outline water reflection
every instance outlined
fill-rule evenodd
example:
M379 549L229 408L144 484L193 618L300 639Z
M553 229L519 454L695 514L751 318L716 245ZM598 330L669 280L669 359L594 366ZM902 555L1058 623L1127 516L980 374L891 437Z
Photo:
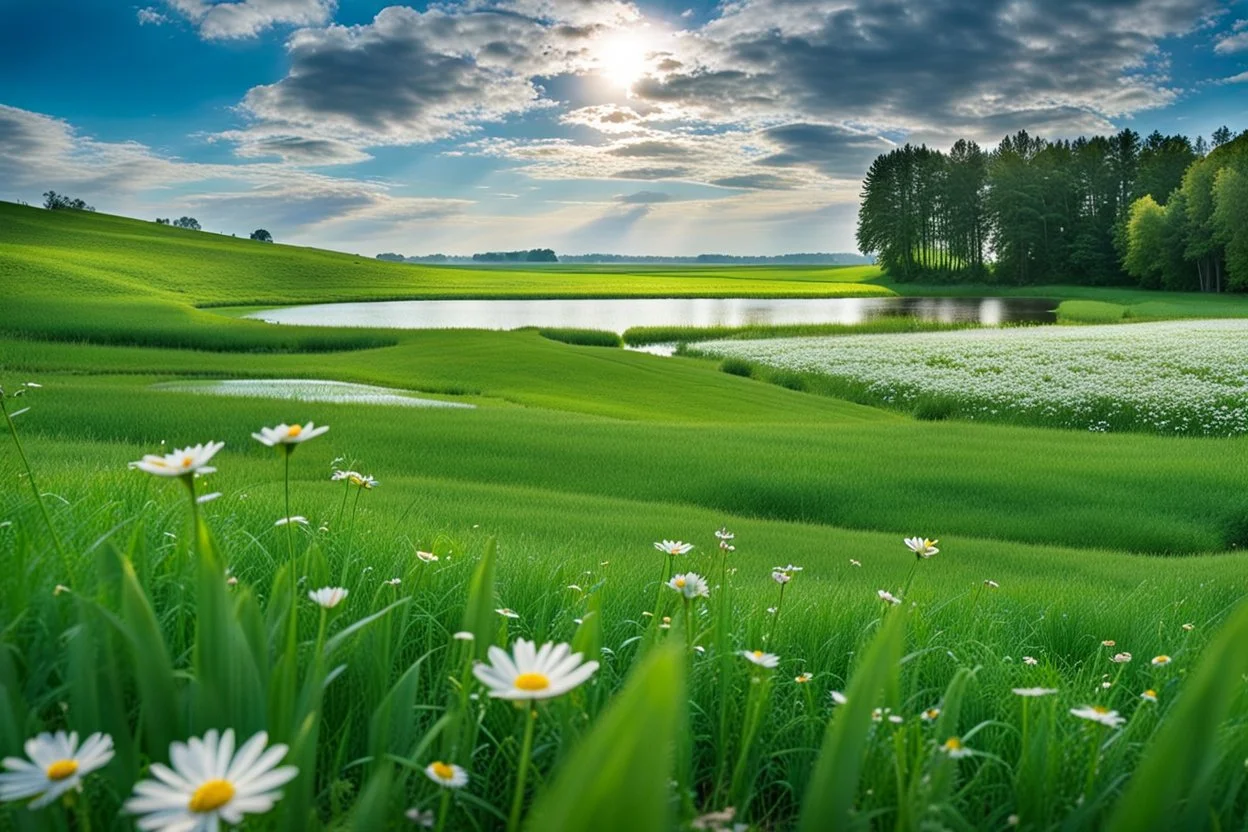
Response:
M241 379L214 381L189 381L158 383L153 388L169 391L230 396L274 398L310 402L320 402L443 408L474 408L471 404L416 397L403 390L328 380L290 379Z
M1049 299L982 297L931 298L889 297L885 298L685 298L397 301L323 304L288 307L252 313L248 316L274 323L325 326L424 329L461 328L505 330L527 327L575 327L622 332L634 326L685 326L696 327L831 323L855 324L886 316L913 316L932 321L976 323L989 326L1013 322L1054 323L1057 302Z

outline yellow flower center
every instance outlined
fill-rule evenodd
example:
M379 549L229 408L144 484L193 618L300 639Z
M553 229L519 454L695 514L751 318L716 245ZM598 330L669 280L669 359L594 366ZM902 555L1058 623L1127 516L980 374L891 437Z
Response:
M231 783L223 779L213 779L205 782L196 789L188 804L188 808L191 812L200 813L209 813L228 803L235 796L235 789Z
M1099 706L1093 706L1092 709L1095 713L1102 715L1110 713L1107 707L1097 705Z
M545 674L533 672L519 674L515 679L514 686L520 690L533 691L537 691L544 690L550 687L550 680Z
M292 438L300 435L302 431L302 426L295 424L297 425L292 425L288 428L287 435Z
M186 468L191 466L194 461L193 457L188 455L183 458L182 463L182 467Z
M752 652L755 659L760 659L764 656L763 652L759 650L756 650Z
M74 775L78 769L78 764L76 760L70 759L64 759L52 763L46 770L46 775L49 780L54 781L61 781Z
M679 577L675 579L674 583L677 588L681 588L685 587L686 583L686 579L682 577Z
M1154 661L1159 664L1169 663L1171 657L1164 655L1162 655L1155 658Z
M1156 691L1152 689L1144 691L1144 696L1151 698L1156 698Z
M951 751L957 751L962 748L962 744L958 738L954 737L950 737L944 744L945 749Z
M440 779L448 781L452 780L454 776L454 769L449 765L440 761L432 762L430 767L435 775Z

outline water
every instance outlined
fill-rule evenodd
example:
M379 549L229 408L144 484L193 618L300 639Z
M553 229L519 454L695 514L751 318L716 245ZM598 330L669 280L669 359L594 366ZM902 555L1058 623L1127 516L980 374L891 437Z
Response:
M405 390L326 380L288 379L248 379L240 380L167 382L153 385L158 390L231 396L275 398L299 401L446 408L471 408L475 405L416 397Z
M325 326L419 329L476 329L507 330L528 327L574 327L620 332L636 326L682 326L697 327L801 324L856 324L880 317L909 316L940 322L967 322L990 326L1006 323L1055 323L1056 300L1032 298L963 297L951 298L877 297L873 298L781 298L777 299L703 298L483 300L390 301L306 305L259 311L247 316L274 323Z

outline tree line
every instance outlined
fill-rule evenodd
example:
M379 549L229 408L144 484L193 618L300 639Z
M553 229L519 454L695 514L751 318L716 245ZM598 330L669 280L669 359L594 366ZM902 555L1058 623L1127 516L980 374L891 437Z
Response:
M1235 138L1224 126L1213 133L1212 142L1156 132L1144 138L1128 128L1113 135L1049 141L1020 130L989 151L968 140L958 140L948 152L908 144L875 158L864 181L856 235L861 251L874 254L891 278L901 281L954 282L1136 284L1144 287L1212 291L1248 288L1248 131Z

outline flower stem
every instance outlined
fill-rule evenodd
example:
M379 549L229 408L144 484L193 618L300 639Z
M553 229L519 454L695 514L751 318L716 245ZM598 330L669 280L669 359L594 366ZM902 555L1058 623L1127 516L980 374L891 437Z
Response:
M17 432L13 420L8 411L2 396L0 396L0 410L3 414L14 443L27 474L27 478L46 525L66 570L70 567L68 556L49 514L41 492L37 485L33 470Z
M536 714L535 709L531 703L525 708L525 718L526 722L515 789L507 827L508 832L516 832L519 828L521 812L532 747Z
M449 811L451 796L451 790L444 788L440 803L437 824L435 832L443 832Z
M768 637L767 642L769 648L774 648L774 639L781 611L786 583L780 584L780 594L776 609Z

